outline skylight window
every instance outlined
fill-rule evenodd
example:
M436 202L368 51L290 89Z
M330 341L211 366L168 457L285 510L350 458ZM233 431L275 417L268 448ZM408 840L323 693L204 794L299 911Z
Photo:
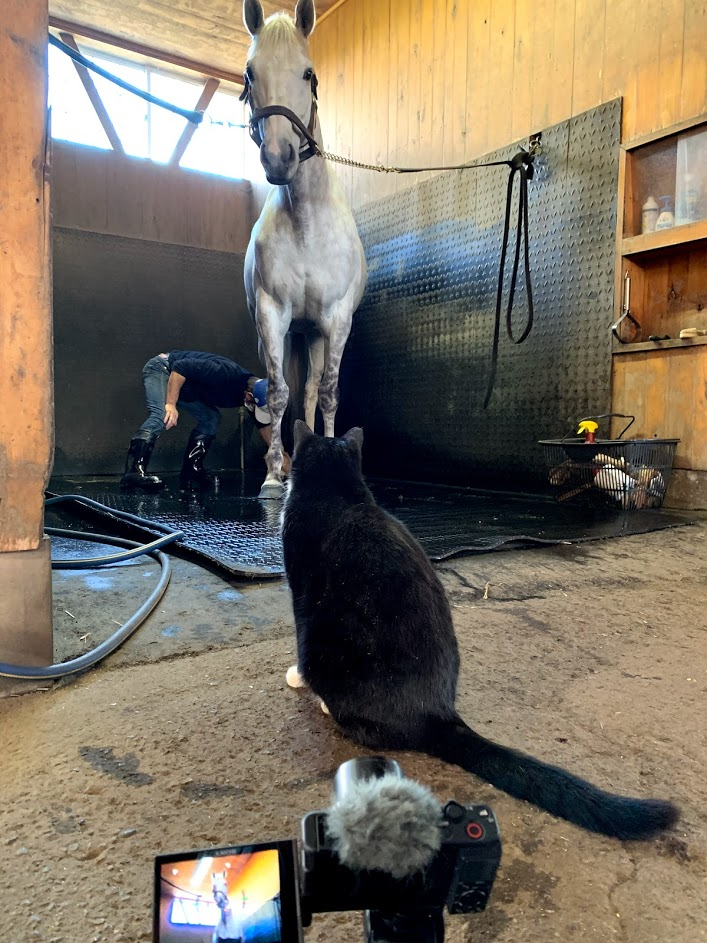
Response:
M228 177L264 181L264 175L258 159L258 150L240 124L244 124L244 111L237 92L219 88L214 94L179 163L184 168ZM93 82L126 155L166 164L171 162L178 143L188 123L186 119L139 97L92 72ZM111 145L71 59L60 50L49 45L49 101L52 111L52 134L55 138L109 150ZM133 86L186 110L194 109L204 88L204 78L183 78L151 67L82 50L83 54L97 65Z
M71 59L53 46L49 46L48 53L49 76L48 93L48 103L51 108L51 129L53 138L109 150L111 146L95 111L92 106Z

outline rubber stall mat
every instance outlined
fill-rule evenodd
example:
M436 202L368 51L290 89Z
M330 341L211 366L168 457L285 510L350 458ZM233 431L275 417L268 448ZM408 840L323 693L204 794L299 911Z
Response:
M95 478L52 478L48 487L51 494L78 494L96 501L110 509L127 512L148 521L154 521L184 533L184 537L167 549L193 560L214 565L231 576L251 578L280 578L284 572L279 526L281 501L261 501L257 498L262 476L229 474L227 478L219 479L211 490L202 494L180 492L176 476L164 475L166 489L154 494L120 491L117 478L103 476ZM112 517L109 513L83 507L77 502L71 506L76 514L96 522L103 518L104 531L117 528L125 536L139 540L153 540L156 533ZM68 504L60 504L65 516Z
M629 512L593 511L562 506L550 498L464 490L439 486L377 480L370 483L378 502L406 524L435 562L455 556L530 546L571 543L638 534L693 523L686 515L659 510L646 510ZM108 506L184 531L185 537L169 549L191 558L208 562L232 576L256 578L278 578L284 571L279 530L281 502L257 500L260 476L248 473L223 479L212 493L186 496L180 493L175 480L166 475L167 489L153 496L119 491L117 479L51 479L50 492L57 494L81 494ZM117 520L104 514L106 531ZM76 506L76 513L95 515Z

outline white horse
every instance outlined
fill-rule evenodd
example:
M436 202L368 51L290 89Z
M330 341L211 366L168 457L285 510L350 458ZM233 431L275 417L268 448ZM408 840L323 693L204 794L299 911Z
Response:
M308 38L315 24L314 0L298 0L294 18L279 12L265 20L260 0L244 0L244 21L253 39L247 63L243 96L252 107L251 135L260 148L260 158L269 182L274 185L251 235L245 261L245 286L249 309L258 330L260 352L268 375L267 400L272 419L270 444L266 458L268 472L259 497L277 498L283 494L281 422L290 394L282 372L287 331L301 331L307 336L309 361L304 401L306 423L313 430L317 402L324 418L324 435L332 438L339 397L338 383L340 364L354 314L365 288L367 266L353 215L334 172L321 155L322 137L317 115L316 79L308 52Z
M212 937L212 943L226 943L226 941L237 941L242 940L243 932L241 921L237 919L232 910L228 895L226 871L221 874L212 873L212 891L214 899L220 911L220 919L214 930Z

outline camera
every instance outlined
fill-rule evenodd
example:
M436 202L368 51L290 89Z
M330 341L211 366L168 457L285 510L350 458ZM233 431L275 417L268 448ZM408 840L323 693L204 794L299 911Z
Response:
M309 926L315 912L364 910L364 939L369 943L442 943L444 936L443 910L457 914L483 911L488 901L501 857L501 839L495 815L487 804L465 805L452 800L442 807L418 784L404 778L398 763L380 756L350 760L339 767L334 780L334 802L331 809L306 813L302 820L300 843L290 840L158 856L155 861L154 943L302 943L302 927ZM427 859L416 859L422 843Z

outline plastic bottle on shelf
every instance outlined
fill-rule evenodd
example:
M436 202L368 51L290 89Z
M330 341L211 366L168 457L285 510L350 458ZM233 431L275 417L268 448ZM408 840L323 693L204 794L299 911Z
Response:
M662 206L660 214L656 222L655 231L671 228L675 225L674 208L674 204L673 197L669 196L664 196L659 199Z
M693 174L686 173L684 177L684 204L685 222L694 222L700 218L699 195L695 178Z
M657 221L660 214L660 207L654 196L650 194L642 206L642 234L653 232L655 230Z

